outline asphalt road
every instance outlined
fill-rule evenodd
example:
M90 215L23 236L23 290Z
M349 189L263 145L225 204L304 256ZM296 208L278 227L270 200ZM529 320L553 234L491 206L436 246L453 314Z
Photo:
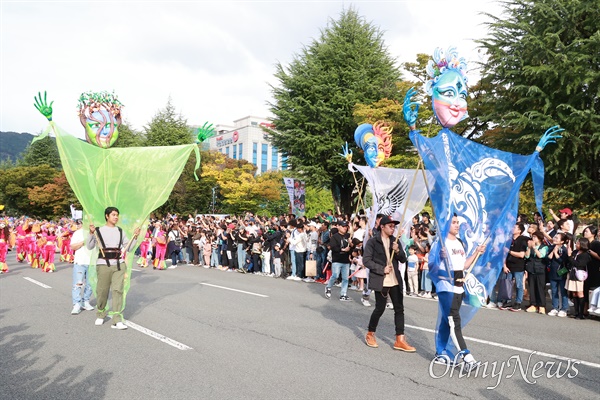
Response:
M94 326L95 312L85 311L75 316L71 315L71 266L60 262L55 273L49 274L14 261L14 252L8 253L10 273L0 275L0 398L5 399L333 399L399 398L420 399L451 397L505 399L598 399L600 395L600 320L579 320L505 311L481 309L464 331L468 345L477 359L487 363L487 370L480 369L477 376L460 376L460 370L446 370L437 364L432 370L430 362L434 354L433 332L437 314L437 301L405 297L406 338L418 351L411 354L393 350L394 332L392 311L386 309L377 332L379 349L366 347L363 339L372 309L361 306L359 292L348 292L354 302L339 302L337 287L331 300L324 299L322 284L297 282L186 266L164 271L148 269L132 271L132 282L124 315L128 322L142 328L123 331L111 329L109 321L100 327ZM30 278L49 287L45 288L25 278ZM145 329L153 331L154 337L140 331Z

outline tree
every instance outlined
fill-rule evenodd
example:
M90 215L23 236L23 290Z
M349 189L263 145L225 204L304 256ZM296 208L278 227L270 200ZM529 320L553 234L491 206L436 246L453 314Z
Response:
M33 214L43 218L50 219L56 217L60 217L70 214L70 204L77 204L77 198L69 185L64 172L61 171L51 182L41 186L36 186L32 188L27 188L27 196L29 200L29 205L35 210Z
M338 206L349 213L352 208L354 182L347 168L347 161L338 156L345 142L352 142L356 124L352 114L356 103L369 104L382 98L399 99L395 83L400 79L400 73L383 42L383 34L378 28L367 22L353 9L343 11L337 21L331 20L318 39L302 50L287 67L277 63L276 77L279 84L272 87L274 102L269 105L274 117L275 130L270 131L272 142L288 159L288 165L302 176L309 184L330 189Z
M288 194L283 179L284 175L284 171L268 171L256 177L256 181L259 186L258 190L262 198L260 201L258 214L269 216L287 214L289 210L290 203Z
M30 202L28 190L37 187L42 187L47 184L54 182L54 178L59 175L59 171L46 165L38 166L21 166L6 170L0 170L0 185L3 189L0 193L0 204L5 205L7 213L15 214L38 215L37 207Z
M18 165L25 166L35 166L46 165L56 169L62 169L62 166L58 150L56 143L56 139L49 136L46 137L28 145L22 155L22 159L18 161Z
M149 124L144 128L146 136L146 146L166 146L188 144L193 143L192 129L187 124L187 119L180 114L177 114L170 98L169 99L164 109L158 111Z
M502 2L504 11L502 17L490 16L489 36L479 42L487 52L488 58L483 67L482 83L493 90L489 92L487 103L490 111L487 116L498 124L482 138L485 143L507 150L531 154L543 132L554 124L566 129L557 145L549 145L542 153L546 168L546 184L562 202L582 211L600 209L600 2L571 0L512 0Z
M118 127L119 136L115 143L112 147L120 148L131 147L139 147L144 144L145 138L143 134L139 132L132 128L127 122L123 121L119 128Z

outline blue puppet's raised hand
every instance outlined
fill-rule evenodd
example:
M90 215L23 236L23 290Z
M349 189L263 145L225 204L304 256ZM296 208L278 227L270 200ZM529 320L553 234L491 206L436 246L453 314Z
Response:
M553 126L546 131L541 138L537 146L535 151L540 152L544 149L547 144L552 143L556 143L556 139L562 138L562 135L558 134L566 129L561 128L558 126Z
M418 112L420 103L412 101L412 97L416 95L417 91L412 87L406 94L403 106L403 111L404 119L413 132L416 128L416 121L418 117Z
M46 96L47 98L46 92L44 92L44 95L42 100L41 92L38 92L38 97L34 97L35 101L34 105L37 110L49 120L47 121L52 121L52 115L53 109L52 111L53 100L48 106Z
M352 150L349 150L348 143L347 141L342 147L342 149L343 153L339 153L339 155L343 157L350 163L352 162L352 157L353 153Z

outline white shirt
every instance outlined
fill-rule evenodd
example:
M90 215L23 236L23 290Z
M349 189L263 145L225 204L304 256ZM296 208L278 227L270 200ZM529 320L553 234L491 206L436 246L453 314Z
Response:
M92 254L92 251L87 248L84 242L84 238L83 227L74 232L71 240L71 244L81 243L84 245L74 252L74 264L83 265L89 265Z
M466 259L466 253L463 244L457 239L451 239L447 238L445 242L445 249L451 264L448 269L456 271L460 271L464 270ZM441 292L446 292L463 293L464 291L463 287L454 286L453 282L451 282L444 280L440 280L436 286L436 291Z

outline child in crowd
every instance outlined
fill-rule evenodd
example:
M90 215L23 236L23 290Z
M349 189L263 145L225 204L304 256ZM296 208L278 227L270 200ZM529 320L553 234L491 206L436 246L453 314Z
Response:
M357 285L357 290L363 292L365 287L365 280L367 277L366 269L363 264L362 257L362 248L354 248L352 252L352 263L355 267L356 271L353 278L356 279Z
M274 273L276 278L281 277L282 269L282 255L280 251L281 247L280 243L275 243L272 258L272 260L274 268Z
M203 237L204 241L200 250L201 252L202 250L202 255L204 260L203 265L204 268L210 268L211 256L212 251L212 247L210 235L207 234Z
M409 289L409 295L415 296L418 291L418 284L419 262L419 258L416 253L418 249L416 245L411 245L408 249L409 257L408 255L407 262L408 279Z
M430 248L431 247L428 243L426 246L427 251L422 260L420 270L421 268L421 285L422 293L419 295L424 298L433 298L431 293L432 289L432 282L429 276L428 260Z

